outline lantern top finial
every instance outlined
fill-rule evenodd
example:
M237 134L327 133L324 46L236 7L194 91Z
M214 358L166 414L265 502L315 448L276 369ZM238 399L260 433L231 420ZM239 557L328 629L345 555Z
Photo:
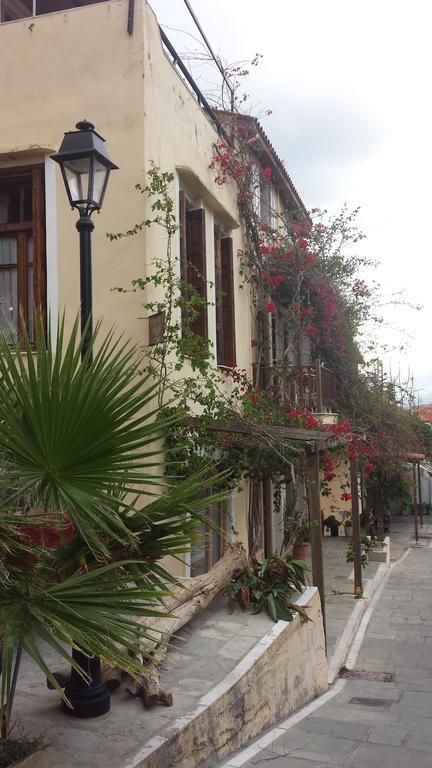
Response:
M81 131L85 131L94 130L95 126L84 118L83 120L78 122L75 127L79 130Z

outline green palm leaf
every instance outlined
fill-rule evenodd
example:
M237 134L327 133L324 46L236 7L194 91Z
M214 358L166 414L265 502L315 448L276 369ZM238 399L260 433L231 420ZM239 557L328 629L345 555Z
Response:
M33 355L28 341L24 352L17 347L12 351L4 340L0 344L0 446L12 466L10 480L14 491L8 503L30 491L36 503L46 509L67 510L81 535L95 552L104 550L103 537L113 537L124 543L132 543L131 533L124 521L123 514L129 507L127 499L130 493L153 496L164 483L155 470L161 464L160 451L157 442L163 435L164 426L150 407L155 389L148 376L138 375L140 363L135 348L114 339L111 333L102 341L91 366L80 363L81 342L76 321L68 343L64 342L64 325L60 324L55 354L39 328Z
M26 337L24 351L0 340L0 551L3 567L0 577L0 610L2 678L0 692L2 723L9 719L16 677L15 648L24 649L57 689L58 685L42 652L44 642L81 672L68 647L75 644L137 676L143 671L129 652L145 653L150 636L136 618L164 615L163 599L169 592L166 586L176 582L160 562L166 556L182 557L189 549L207 508L225 496L221 493L208 494L221 480L210 466L172 488L161 475L163 436L170 419L160 419L153 406L156 384L139 370L142 365L135 348L110 334L100 341L98 327L93 340L93 362L81 361L82 342L76 320L68 341L61 321L54 350L39 322L34 350ZM52 550L46 544L31 545L21 526L62 528L67 517L75 524L73 539Z

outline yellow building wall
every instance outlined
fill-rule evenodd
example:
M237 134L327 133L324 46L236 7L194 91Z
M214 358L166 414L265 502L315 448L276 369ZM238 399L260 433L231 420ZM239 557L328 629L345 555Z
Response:
M65 310L69 328L79 309L79 249L76 228L77 212L70 210L59 169L48 156L59 148L64 131L73 130L78 120L89 119L106 140L109 154L120 170L112 172L102 212L94 216L93 253L93 318L102 318L105 328L113 326L144 348L149 338L142 303L151 298L141 293L120 294L112 290L116 286L128 287L132 279L148 275L155 257L165 254L166 236L158 227L151 227L135 237L109 242L106 232L122 232L150 216L146 196L135 191L135 183L145 184L145 173L151 160L174 174L173 193L177 201L180 187L192 192L197 204L206 209L207 269L209 280L214 275L213 222L218 222L233 239L234 257L242 244L234 185L216 186L211 169L212 147L218 136L215 128L198 104L163 50L155 15L145 0L136 0L133 36L127 34L127 0L115 0L0 25L0 92L3 96L0 129L0 168L45 162L47 237L48 304L52 323ZM251 372L251 315L249 290L239 290L240 276L235 268L237 364ZM235 519L240 538L246 543L247 493L237 495ZM208 307L210 339L215 340L215 307ZM177 237L173 248L178 257L179 241Z
M345 457L344 453L337 451L335 451L330 454L335 464L335 470L336 476L332 481L327 484L331 491L330 496L321 496L321 511L324 520L330 515L334 514L337 520L341 522L351 517L351 501L345 501L341 499L341 495L345 492L350 493L351 490L349 486L350 474L350 469L349 462ZM339 526L339 535L343 536L345 533L344 525ZM330 531L325 528L324 535L330 535ZM322 472L322 480L324 480L324 475Z

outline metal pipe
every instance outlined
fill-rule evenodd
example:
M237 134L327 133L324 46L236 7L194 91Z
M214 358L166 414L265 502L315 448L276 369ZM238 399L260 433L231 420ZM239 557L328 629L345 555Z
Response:
M226 76L224 69L221 64L219 58L215 54L206 35L205 34L188 0L184 0L184 2L210 53L219 70L220 71L225 82L231 95L231 111L234 111L234 105L235 93L233 87Z

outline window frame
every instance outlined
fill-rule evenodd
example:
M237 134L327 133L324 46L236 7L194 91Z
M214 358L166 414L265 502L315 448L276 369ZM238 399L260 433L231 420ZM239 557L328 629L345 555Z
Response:
M23 343L23 328L20 318L24 319L25 327L29 330L29 316L28 295L29 291L28 268L32 266L33 296L33 311L43 317L44 326L46 322L46 255L45 232L45 189L44 164L35 164L28 166L16 166L12 165L0 168L0 187L5 189L10 178L10 188L18 188L20 200L20 221L16 222L0 223L0 239L8 237L17 237L17 264L2 265L2 269L9 269L16 266L17 272L17 293L19 317L17 322L19 343ZM23 220L24 202L24 191L30 182L32 193L32 220ZM29 263L27 249L29 233L32 237L32 259Z

